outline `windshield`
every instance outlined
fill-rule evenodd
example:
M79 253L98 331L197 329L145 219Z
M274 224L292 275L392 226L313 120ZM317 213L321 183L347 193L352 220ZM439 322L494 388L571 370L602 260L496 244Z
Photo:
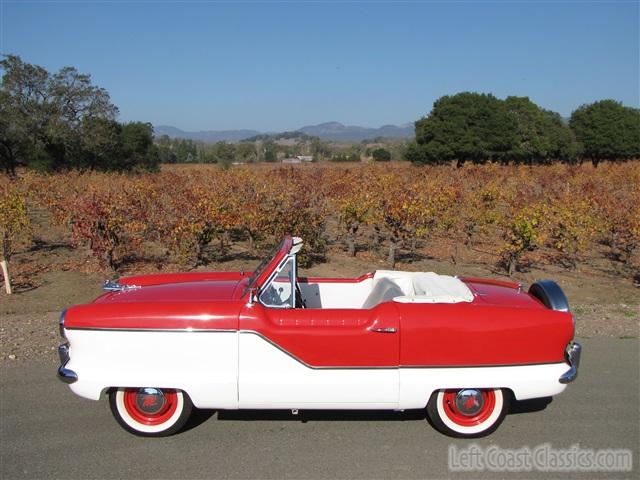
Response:
M264 270L270 263L282 248L284 244L285 240L282 240L261 262L250 277L247 286L245 287L243 295L247 293L250 289L255 287L256 280L260 277Z
M290 256L283 265L281 265L275 276L270 281L266 286L261 289L260 301L264 306L279 308L295 308L295 257Z

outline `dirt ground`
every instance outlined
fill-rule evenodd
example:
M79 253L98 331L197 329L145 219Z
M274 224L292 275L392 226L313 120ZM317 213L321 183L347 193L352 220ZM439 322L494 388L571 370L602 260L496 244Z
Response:
M53 363L57 360L56 348L59 343L57 321L60 313L65 307L90 301L101 293L101 282L113 275L101 271L86 249L72 249L62 233L49 228L37 238L32 246L17 253L11 260L16 279L16 293L10 296L0 291L0 363L4 365L47 359ZM566 293L577 320L577 337L604 336L626 338L638 338L640 317L640 290L632 285L631 279L621 277L610 265L582 263L574 271L552 266L537 267L516 275L511 279L529 285L537 279L549 278L558 282ZM436 246L423 247L418 254L404 255L396 266L396 270L434 271L439 273L498 278L506 278L484 259L481 246L458 254L455 264L446 252L447 245L437 246L439 255L434 254ZM324 276L347 277L387 268L384 251L374 252L363 250L354 258L346 257L342 244L329 245L326 261L300 272L304 276ZM242 244L236 244L222 261L213 261L201 270L253 270L260 260L259 255L250 255ZM128 264L124 274L158 272L159 267L148 263ZM176 271L176 266L164 265L159 268L165 271Z

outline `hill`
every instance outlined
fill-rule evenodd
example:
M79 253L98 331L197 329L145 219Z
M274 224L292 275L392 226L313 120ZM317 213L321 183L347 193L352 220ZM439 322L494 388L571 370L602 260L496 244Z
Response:
M190 139L210 143L221 141L235 142L246 140L264 139L269 137L294 138L300 138L304 135L311 137L317 137L323 140L351 142L360 142L365 139L376 138L388 138L393 139L410 138L414 136L414 124L405 124L400 126L392 125L387 125L377 128L344 125L338 122L327 122L316 125L308 125L292 131L278 133L268 132L261 132L247 129L216 131L205 131L191 132L182 130L172 126L165 125L154 127L155 136L167 135L172 138L179 138Z
M391 125L385 125L379 128L369 128L357 126L346 126L338 122L328 122L316 125L301 127L299 131L312 136L316 136L324 140L360 142L365 139L378 137L391 138L410 138L414 136L414 128L413 124L405 124L401 126Z
M244 129L236 130L210 131L205 131L191 132L182 130L172 126L161 125L161 126L154 126L154 132L156 136L168 135L171 138L181 138L194 140L209 143L214 143L220 141L236 142L262 133L255 130Z

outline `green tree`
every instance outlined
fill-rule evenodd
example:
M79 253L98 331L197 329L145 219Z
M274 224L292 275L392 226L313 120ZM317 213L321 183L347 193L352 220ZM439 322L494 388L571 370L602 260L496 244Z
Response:
M0 62L0 68L2 72L2 80L0 87L0 155L3 169L8 175L15 175L16 166L26 165L32 156L36 147L40 142L51 110L48 90L49 78L48 72L41 67L22 62L19 56L7 55Z
M90 75L80 73L73 67L64 67L50 77L48 88L53 109L45 131L48 152L54 160L54 168L81 168L85 167L84 148L85 137L82 128L83 123L91 125L94 120L104 124L115 121L118 111L117 107L111 103L109 95L105 89L92 85ZM104 169L109 169L111 165L105 165Z
M82 152L76 166L87 168L92 170L96 169L111 170L121 167L119 164L122 160L123 151L122 146L122 125L115 121L99 117L97 118L84 118L79 129L82 135Z
M583 105L572 113L569 125L584 148L584 156L591 159L595 167L603 160L625 160L640 156L640 109L625 107L619 102L612 100L601 100L588 105Z
M416 146L409 147L407 157L421 163L440 163L456 160L459 167L468 160L479 164L489 159L502 160L509 156L517 137L517 127L502 101L490 94L483 94L468 92L463 92L455 95L442 97L435 102L430 115L415 122L416 134Z
M241 162L248 163L252 163L257 161L257 154L256 149L254 143L250 142L241 142L236 145L236 159Z
M151 124L140 122L132 122L122 125L121 135L122 149L122 156L120 162L116 165L114 165L114 169L119 169L130 170L128 169L154 171L158 170L159 162L160 158L158 149L153 143L153 128Z
M574 161L579 151L579 146L572 131L563 122L559 114L542 109L534 103L527 97L520 97L510 96L504 102L507 110L515 121L517 128L517 133L510 156L513 160L530 164L537 163L549 163L555 160Z
M90 75L81 73L72 67L65 67L52 74L41 67L23 62L19 56L7 55L1 59L2 79L0 86L0 159L3 170L10 175L15 175L15 168L22 165L41 170L57 170L70 168L111 170L116 169L156 169L159 156L158 150L152 143L152 129L150 125L139 123L121 125L116 122L118 108L111 103L108 91L92 84Z
M29 130L28 118L18 114L14 111L15 106L10 100L7 92L0 90L0 165L5 173L10 176L15 177L17 166L25 164L31 150L32 144L29 138Z
M431 157L427 155L424 148L415 141L410 141L407 145L403 153L403 158L415 164L424 164L431 163Z
M391 154L387 149L383 148L377 148L372 151L372 157L374 161L390 161L391 159Z
M269 140L264 142L263 147L263 155L264 161L270 163L277 162L277 146L274 142Z
M198 150L196 145L193 140L187 139L176 139L175 149L176 157L178 163L192 163L198 161Z
M234 145L230 143L224 141L220 141L215 143L214 147L215 157L218 163L225 165L231 164L235 159L236 153L236 149Z
M332 153L332 149L328 142L323 141L317 137L313 137L310 142L310 154L315 158L313 159L323 160L326 158L331 157Z
M166 134L156 140L156 143L158 150L160 164L170 164L177 163L177 157L174 151L172 139Z

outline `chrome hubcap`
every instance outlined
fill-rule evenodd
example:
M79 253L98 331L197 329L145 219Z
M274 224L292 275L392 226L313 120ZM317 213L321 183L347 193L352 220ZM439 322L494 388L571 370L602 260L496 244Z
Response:
M140 388L136 395L136 405L138 409L146 414L154 414L159 412L165 404L165 398L163 392L159 389L146 387L148 388Z
M484 403L482 392L476 389L463 389L458 392L455 400L456 406L460 413L466 416L473 416L482 410Z

